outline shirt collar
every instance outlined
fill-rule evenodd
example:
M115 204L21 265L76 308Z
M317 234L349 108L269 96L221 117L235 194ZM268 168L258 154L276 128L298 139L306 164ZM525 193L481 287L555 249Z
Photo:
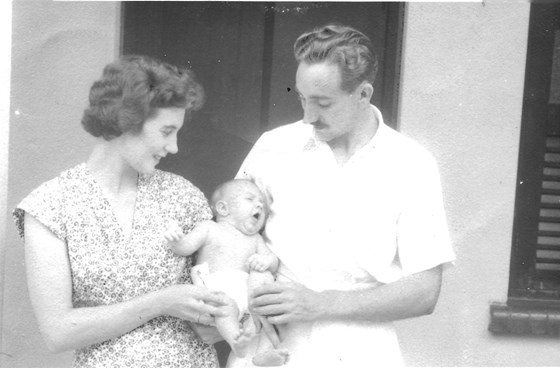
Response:
M377 147L379 143L383 141L388 132L390 128L385 124L383 119L382 114L378 108L372 104L370 104L370 108L371 108L378 122L378 128L376 132L369 142L365 145L358 151L363 151L371 149ZM304 146L304 151L320 147L326 145L326 143L321 141L316 140L312 132L312 128L310 127L309 132L310 138L306 142Z

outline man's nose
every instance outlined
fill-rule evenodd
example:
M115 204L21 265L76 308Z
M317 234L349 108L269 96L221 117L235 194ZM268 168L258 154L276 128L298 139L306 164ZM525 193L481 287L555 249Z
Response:
M317 112L313 109L309 107L304 107L303 110L304 114L303 115L303 122L307 124L313 123L317 121L318 120L318 116Z

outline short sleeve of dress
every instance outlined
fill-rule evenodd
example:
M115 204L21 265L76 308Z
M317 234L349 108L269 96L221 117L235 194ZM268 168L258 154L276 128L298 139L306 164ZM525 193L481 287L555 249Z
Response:
M26 212L37 220L46 227L58 238L62 240L66 240L66 230L64 221L63 198L63 192L60 186L58 177L49 181L44 183L34 190L17 205L13 212L13 215L18 232L21 238L24 239L24 221Z
M404 199L404 205L398 221L397 236L399 260L403 276L427 270L441 264L452 262L455 258L448 231L443 202L439 173L435 161L430 157L423 164L416 167L420 172L413 174L420 179L415 182L413 188Z
M173 199L176 203L176 221L186 234L199 222L212 219L212 213L207 200L202 191L187 180L179 176L174 176L173 183L175 187L176 194Z

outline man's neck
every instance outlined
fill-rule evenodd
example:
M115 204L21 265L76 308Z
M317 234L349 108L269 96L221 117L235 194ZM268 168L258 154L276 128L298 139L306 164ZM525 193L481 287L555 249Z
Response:
M359 119L354 129L347 134L327 143L332 151L339 166L342 166L348 162L353 155L370 142L378 130L380 122L372 109L369 108L363 119Z

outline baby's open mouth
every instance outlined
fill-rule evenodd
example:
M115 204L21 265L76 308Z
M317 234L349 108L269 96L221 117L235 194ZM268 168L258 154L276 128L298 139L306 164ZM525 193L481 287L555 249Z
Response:
M253 217L257 220L259 220L260 216L260 213L258 212L254 214Z

